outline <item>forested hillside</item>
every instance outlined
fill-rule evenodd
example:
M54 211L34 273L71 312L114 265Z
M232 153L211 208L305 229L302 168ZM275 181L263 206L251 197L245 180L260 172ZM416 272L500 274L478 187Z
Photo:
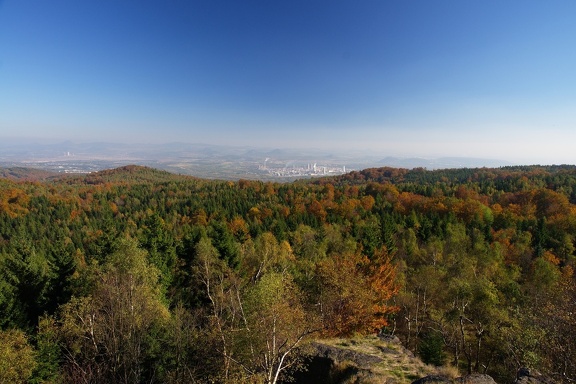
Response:
M576 287L574 274L576 227L576 166L441 170L379 168L328 178L283 184L241 180L237 182L208 181L135 166L80 176L36 182L0 179L0 382L65 383L111 383L278 382L300 366L309 340L391 332L427 363L456 366L462 372L488 373L502 383L513 381L513 373L521 366L534 368L562 383L576 381Z

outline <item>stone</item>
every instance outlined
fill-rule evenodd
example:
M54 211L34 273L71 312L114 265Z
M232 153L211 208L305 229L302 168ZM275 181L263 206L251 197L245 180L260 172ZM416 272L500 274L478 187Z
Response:
M412 384L435 384L450 383L450 384L454 383L454 381L444 376L431 375L429 376L424 377L412 382Z
M496 383L492 377L488 375L484 374L480 374L474 373L476 374L470 374L456 379L455 382L459 384L496 384Z

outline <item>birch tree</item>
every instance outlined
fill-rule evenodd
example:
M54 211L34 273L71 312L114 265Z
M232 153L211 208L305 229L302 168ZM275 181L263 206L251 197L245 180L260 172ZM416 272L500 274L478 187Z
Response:
M138 248L135 240L120 240L117 251L110 255L107 262L101 267L93 267L93 274L94 285L90 294L84 297L75 297L61 309L61 334L65 351L67 379L72 382L102 383L107 382L128 383L141 382L145 377L145 371L152 369L144 365L148 352L146 346L147 340L155 326L160 326L169 316L168 310L163 303L160 287L158 270L148 262L146 251Z

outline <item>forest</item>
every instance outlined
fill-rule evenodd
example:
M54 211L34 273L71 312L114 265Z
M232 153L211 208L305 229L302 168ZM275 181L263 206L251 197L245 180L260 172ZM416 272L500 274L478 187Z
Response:
M292 373L302 368L310 340L384 333L397 335L406 347L428 364L453 366L463 373L486 373L503 383L513 382L516 369L529 366L563 383L576 382L576 279L574 275L576 230L576 166L535 166L442 170L379 168L352 172L341 176L284 183L241 180L235 182L197 179L139 166L128 166L96 173L39 180L0 179L0 383L287 383Z

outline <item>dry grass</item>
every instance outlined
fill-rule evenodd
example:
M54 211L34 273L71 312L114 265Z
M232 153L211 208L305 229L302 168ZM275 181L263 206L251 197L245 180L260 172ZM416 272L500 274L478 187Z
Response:
M373 336L374 337L361 337L349 339L338 339L320 340L317 342L334 347L343 348L360 353L378 357L383 360L379 363L373 364L369 368L359 369L356 380L352 380L349 382L375 383L392 382L400 384L409 383L419 378L429 375L440 375L452 378L458 377L458 373L456 369L452 367L435 367L423 363L419 358L415 357L400 344ZM353 363L348 361L344 364L348 370Z
M459 372L458 368L451 365L445 365L447 366L438 367L438 373L442 376L449 377L447 378L454 379L461 376L460 372Z

